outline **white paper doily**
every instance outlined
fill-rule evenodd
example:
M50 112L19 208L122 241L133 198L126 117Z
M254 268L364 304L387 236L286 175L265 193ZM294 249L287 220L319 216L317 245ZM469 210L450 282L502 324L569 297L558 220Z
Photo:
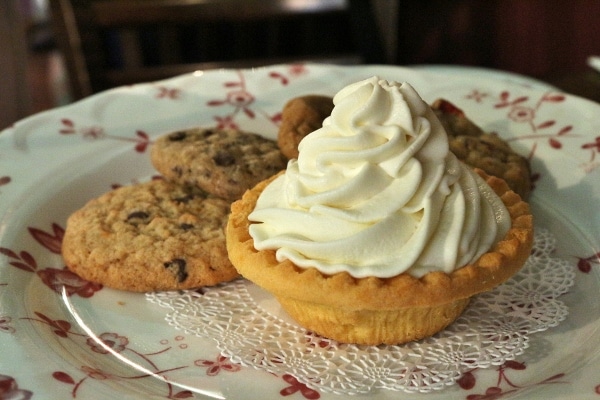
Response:
M246 280L241 279L214 287L191 291L148 293L147 300L172 310L165 317L169 324L190 334L213 339L221 353L237 363L277 374L291 374L299 381L316 390L341 394L361 394L380 389L410 392L427 392L451 385L466 371L501 364L518 356L528 347L529 335L558 325L568 315L568 309L558 298L574 284L575 269L564 260L554 255L555 239L549 231L537 228L532 254L523 269L511 279L494 290L474 297L464 313L449 327L431 338L398 346L362 346L338 343L308 332L288 317L271 295Z

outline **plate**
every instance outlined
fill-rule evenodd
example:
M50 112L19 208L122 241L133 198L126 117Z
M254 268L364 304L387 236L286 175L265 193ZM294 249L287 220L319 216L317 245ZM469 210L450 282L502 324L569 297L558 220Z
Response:
M118 88L22 120L0 133L0 396L22 398L75 398L238 399L288 398L303 399L340 399L337 395L311 390L289 375L280 376L241 367L220 355L212 341L176 330L164 321L168 310L146 300L144 295L102 288L81 280L64 269L59 251L66 217L86 201L117 186L145 180L156 174L149 161L148 148L156 137L169 131L195 126L244 128L274 138L285 100L307 93L332 95L348 83L375 75L391 80L409 81L428 102L442 96L452 101L487 130L497 132L531 160L536 186L530 200L537 224L551 231L557 238L557 255L569 261L576 274L574 288L560 299L569 307L569 316L557 327L533 336L526 353L497 367L466 372L456 385L435 393L412 395L384 390L354 398L485 399L498 398L585 399L599 395L600 304L592 300L600 290L600 205L600 106L516 75L462 68L406 68L386 66L344 66L296 64L245 70L202 71L161 81Z

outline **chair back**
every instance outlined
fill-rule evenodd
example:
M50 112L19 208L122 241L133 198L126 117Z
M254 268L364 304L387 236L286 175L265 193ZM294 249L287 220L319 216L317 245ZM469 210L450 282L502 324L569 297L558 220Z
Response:
M161 79L200 69L253 67L283 62L316 61L344 63L379 62L378 56L384 57L379 38L369 37L364 27L369 24L369 29L376 29L373 15L365 11L368 0L320 0L302 1L280 0L50 0L50 9L57 43L63 55L73 98L78 99L111 87Z

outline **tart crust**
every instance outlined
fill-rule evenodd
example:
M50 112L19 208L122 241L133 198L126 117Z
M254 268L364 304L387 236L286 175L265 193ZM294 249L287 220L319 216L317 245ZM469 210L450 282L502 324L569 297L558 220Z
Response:
M481 170L475 170L501 198L509 212L512 224L505 237L479 259L448 274L443 272L431 272L419 279L405 273L386 279L376 277L356 278L345 272L330 275L324 274L314 268L300 268L288 260L277 262L274 250L257 251L248 230L250 223L247 217L253 210L261 192L278 174L258 184L233 204L226 231L227 250L231 261L240 274L272 294L278 299L284 310L302 326L321 335L340 342L372 345L383 344L399 344L428 337L445 328L460 315L473 295L490 290L507 280L521 268L530 254L533 240L533 220L528 204L509 188L504 180L490 176Z

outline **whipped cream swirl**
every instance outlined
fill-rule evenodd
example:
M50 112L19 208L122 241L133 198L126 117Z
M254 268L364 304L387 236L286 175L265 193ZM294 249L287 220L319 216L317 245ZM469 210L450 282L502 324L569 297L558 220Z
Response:
M274 249L279 262L288 259L300 267L314 267L327 275L345 271L357 278L371 276L386 278L407 272L416 277L420 277L431 271L443 271L448 273L477 259L505 235L510 226L510 217L501 200L479 176L464 165L450 152L446 133L431 109L409 84L386 81L374 77L347 86L335 95L333 113L323 122L323 126L305 137L300 144L298 160L290 160L286 172L266 187L249 217L251 223L250 232L257 250Z

